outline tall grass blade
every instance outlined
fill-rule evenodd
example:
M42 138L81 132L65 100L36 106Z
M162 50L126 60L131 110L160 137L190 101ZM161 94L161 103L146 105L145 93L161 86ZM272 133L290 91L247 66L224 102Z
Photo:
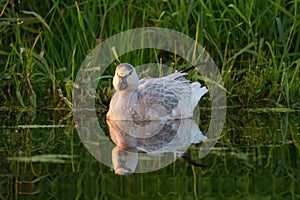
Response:
M18 89L16 92L17 99L18 99L20 104L21 104L22 107L27 108L24 103L23 100L23 98L21 93Z
M78 5L77 1L75 1L75 5L77 10L77 15L79 23L79 25L82 31L85 32L85 27L83 19Z
M41 22L51 34L52 35L53 35L52 31L50 27L46 22L40 15L35 12L29 11L23 11L25 10L21 11L25 14L27 14L35 16L35 17L39 22L40 20L40 24Z
M279 17L276 17L277 28L280 36L281 41L284 47L286 44L286 42L284 34L284 29L282 25L281 20Z

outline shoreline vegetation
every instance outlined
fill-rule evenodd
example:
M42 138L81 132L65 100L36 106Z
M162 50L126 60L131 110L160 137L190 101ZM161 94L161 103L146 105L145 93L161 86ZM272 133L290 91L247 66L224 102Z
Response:
M282 108L293 110L300 110L300 2L286 0L282 1L272 0L268 1L250 0L245 2L237 1L220 1L206 2L202 0L196 1L147 1L92 1L84 0L75 2L69 1L48 1L44 2L36 1L1 1L0 24L1 35L0 64L0 104L2 108L16 106L25 108L23 109L48 107L58 109L71 109L73 83L77 72L86 55L100 42L116 34L126 30L142 27L161 27L175 30L185 34L194 39L206 49L218 66L222 76L227 93L228 107L235 106L250 108ZM185 69L184 63L181 59L158 50L152 51L147 52L133 52L120 58L121 62L131 62L135 65L153 62L174 65L176 69ZM99 86L97 101L106 109L112 94L112 86L111 81L117 61L105 73L105 77Z
M29 0L0 0L0 143L0 199L259 199L300 199L300 158L300 117L300 0L249 0L245 1L231 0L216 0L212 1L196 0L181 0L177 1L159 0L135 1L105 0L53 0L47 1ZM206 49L216 63L224 81L227 97L227 113L221 135L211 137L207 134L210 128L214 131L220 129L212 119L209 95L205 95L200 101L198 127L212 141L217 141L207 156L201 158L202 143L189 145L187 152L192 160L205 165L205 168L194 167L179 160L157 171L121 176L115 175L114 170L101 162L92 152L104 149L102 145L111 137L105 117L112 94L112 79L115 68L119 63L116 59L99 79L97 94L95 101L101 135L97 129L90 128L89 123L75 124L72 111L73 85L76 74L87 54L102 41L120 32L141 27L163 27L183 33L197 41ZM167 64L177 70L189 69L183 59L163 51L147 49L143 51L135 51L118 57L121 62L129 62L136 66L147 63ZM100 153L110 159L111 152L108 148ZM203 82L200 76L190 75L191 80ZM177 138L172 126L170 139ZM81 137L78 129L81 129L88 140ZM81 114L89 120L89 112ZM87 148L85 141L88 141L93 148ZM157 167L161 162L149 163Z

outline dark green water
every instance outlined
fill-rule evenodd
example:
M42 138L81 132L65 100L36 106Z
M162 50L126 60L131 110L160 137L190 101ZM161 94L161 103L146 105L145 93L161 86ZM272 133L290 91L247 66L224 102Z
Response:
M253 112L229 110L227 115L225 127L222 133L221 138L210 153L202 159L198 159L199 144L192 144L188 150L191 158L199 163L206 164L205 168L195 167L185 162L178 160L164 168L156 171L125 176L115 175L114 170L97 161L84 147L77 133L72 119L67 111L37 111L37 112L9 110L2 109L0 113L0 199L300 199L300 193L300 127L299 112L286 113L270 112ZM206 123L209 119L203 118L199 126L205 135ZM200 116L206 116L205 111Z

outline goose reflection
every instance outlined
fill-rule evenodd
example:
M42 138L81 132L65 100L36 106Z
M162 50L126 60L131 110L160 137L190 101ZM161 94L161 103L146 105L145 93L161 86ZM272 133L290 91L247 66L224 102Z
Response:
M193 119L170 120L162 121L135 122L133 121L120 121L107 119L107 123L109 127L110 135L112 140L116 145L112 152L112 161L115 173L120 175L157 170L168 165L184 154L189 146L193 143L198 143L207 139L198 128Z

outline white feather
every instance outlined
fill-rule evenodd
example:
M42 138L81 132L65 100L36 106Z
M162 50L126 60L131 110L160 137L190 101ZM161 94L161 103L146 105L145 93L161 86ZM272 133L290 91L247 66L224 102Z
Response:
M202 96L208 91L206 87L201 87L200 82L195 82L191 83L183 77L187 74L185 73L176 72L165 77L159 78L146 78L139 80L135 69L129 64L120 64L116 69L116 71L113 82L116 92L111 100L110 107L107 118L114 120L122 120L145 121L157 120L180 119L193 117L193 112Z

